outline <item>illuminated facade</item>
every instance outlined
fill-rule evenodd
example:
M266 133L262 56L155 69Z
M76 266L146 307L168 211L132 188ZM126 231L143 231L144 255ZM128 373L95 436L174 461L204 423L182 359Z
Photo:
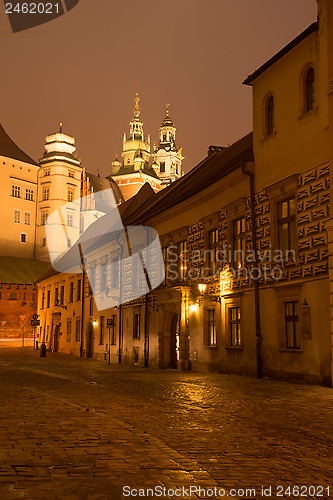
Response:
M158 231L165 259L166 275L164 284L144 297L112 310L97 311L87 283L83 310L77 302L76 309L86 311L82 335L74 333L72 310L55 311L51 303L62 280L65 293L71 293L71 282L79 278L46 274L39 284L39 311L42 319L56 312L61 316L57 324L62 333L58 346L61 351L78 353L82 344L82 354L104 359L110 346L111 362L137 363L143 366L237 373L332 385L332 347L330 302L332 246L330 144L333 110L329 106L333 88L332 79L327 82L328 62L333 58L332 31L333 14L328 0L319 0L319 19L271 59L246 79L244 83L253 87L254 132L227 148L211 146L207 156L199 165L160 192L148 196L149 203L135 203L123 223L152 226ZM155 157L160 161L173 139L173 125L168 121ZM47 308L44 301L47 293L51 298ZM112 320L112 327L106 328L107 320ZM50 347L54 341L50 330Z

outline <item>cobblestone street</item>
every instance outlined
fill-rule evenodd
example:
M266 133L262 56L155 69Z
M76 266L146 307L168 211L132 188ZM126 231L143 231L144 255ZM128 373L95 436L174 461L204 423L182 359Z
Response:
M115 365L59 354L48 353L45 359L31 349L0 348L1 430L0 499L122 499L125 485L132 489L162 487L173 489L185 487L184 493L177 498L206 498L201 494L187 491L189 487L222 488L233 498L268 498L261 493L261 487L272 487L270 498L279 498L277 486L316 486L310 490L304 488L302 498L333 498L332 413L333 391L327 388L226 375L154 370ZM293 494L281 498L300 498L295 489ZM135 492L129 498L135 498Z

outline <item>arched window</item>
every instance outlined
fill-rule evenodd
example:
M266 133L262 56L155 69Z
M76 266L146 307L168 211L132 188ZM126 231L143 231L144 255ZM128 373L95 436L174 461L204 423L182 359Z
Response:
M273 96L269 96L266 102L266 131L267 135L269 135L273 134L274 130L274 100Z
M311 68L307 71L305 79L305 112L309 112L310 111L314 108L315 96L315 81L314 70L315 69Z

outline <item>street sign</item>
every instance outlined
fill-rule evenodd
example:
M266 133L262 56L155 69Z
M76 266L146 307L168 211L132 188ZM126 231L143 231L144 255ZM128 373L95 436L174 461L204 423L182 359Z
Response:
M34 313L36 314L33 314L32 318L33 320L37 320L38 318L38 314Z
M39 326L40 324L40 320L33 320L35 319L31 320L31 326Z
M113 319L107 319L107 327L112 327L113 325Z
M26 315L21 315L19 316L22 322L24 322L24 321L26 317Z

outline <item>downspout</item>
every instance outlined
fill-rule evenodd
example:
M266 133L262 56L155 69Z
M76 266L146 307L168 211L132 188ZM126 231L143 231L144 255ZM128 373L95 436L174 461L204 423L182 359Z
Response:
M262 378L262 343L260 323L260 313L259 290L259 280L257 275L257 279L252 277L252 281L254 289L255 311L256 346L257 374L257 378L260 379ZM252 246L254 253L254 267L258 270L257 246L256 229L255 224L256 220L255 213L255 199L254 176L254 172L246 169L246 163L242 161L241 167L242 173L248 176L250 183L250 198L251 220Z
M84 262L81 244L79 243L78 245L80 254L82 273L81 295L81 323L80 344L80 357L83 357L83 344L84 322L84 308L85 286L85 277L86 275Z

